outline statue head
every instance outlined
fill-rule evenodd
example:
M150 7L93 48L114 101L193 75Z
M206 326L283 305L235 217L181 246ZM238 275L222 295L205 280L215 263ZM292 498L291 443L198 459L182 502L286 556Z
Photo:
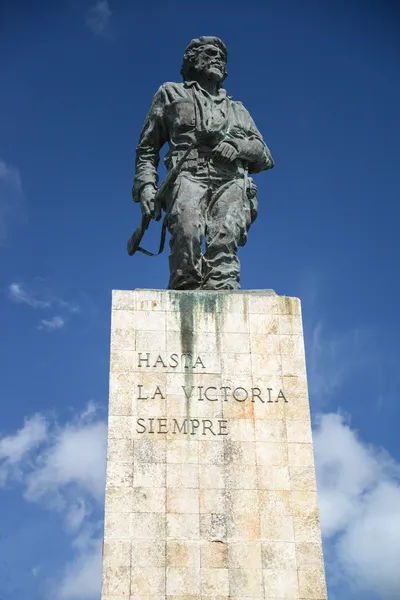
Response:
M202 36L199 38L193 39L188 46L184 54L181 72L184 81L197 80L204 77L214 80L220 88L227 75L226 69L227 57L227 49L224 43L218 37L210 36Z

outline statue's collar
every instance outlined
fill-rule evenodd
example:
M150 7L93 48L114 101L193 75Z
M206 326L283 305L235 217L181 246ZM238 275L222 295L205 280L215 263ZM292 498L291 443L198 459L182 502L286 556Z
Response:
M222 100L220 99L226 98L227 94L225 89L221 87L218 91L218 96L210 96L210 94L202 87L200 85L196 80L191 80L193 81L186 81L184 82L184 86L188 88L194 87L196 90L201 92L215 99Z

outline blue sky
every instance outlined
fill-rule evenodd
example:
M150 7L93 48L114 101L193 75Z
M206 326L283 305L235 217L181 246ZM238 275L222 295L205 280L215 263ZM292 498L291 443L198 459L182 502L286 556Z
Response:
M261 210L241 256L243 289L272 288L278 293L302 298L311 402L315 423L315 446L330 600L389 600L400 597L400 577L397 565L400 554L399 328L399 177L400 149L399 10L395 2L290 0L243 3L204 0L200 5L181 1L142 3L123 0L0 1L0 356L1 362L0 477L0 599L94 600L99 598L99 553L102 522L111 289L165 288L168 280L167 252L155 260L144 256L127 257L126 242L141 215L130 198L135 146L152 97L162 82L178 80L183 52L190 39L202 35L219 35L229 47L227 93L245 102L272 151L276 168L257 177ZM160 227L156 224L147 232L146 247L156 249Z

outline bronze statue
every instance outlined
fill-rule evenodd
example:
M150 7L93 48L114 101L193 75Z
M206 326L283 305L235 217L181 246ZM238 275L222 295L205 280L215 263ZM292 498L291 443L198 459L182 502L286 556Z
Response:
M164 231L167 226L170 235L170 272L169 289L183 290L204 289L212 290L240 288L240 267L236 249L246 243L248 230L257 216L257 187L248 175L272 168L274 163L269 150L248 112L242 104L229 98L221 85L226 77L227 48L219 38L204 36L191 41L185 52L181 72L183 83L165 83L157 91L143 127L136 155L136 171L132 191L134 202L140 202L143 222L128 244L128 250L131 255L137 250L140 240L151 219L160 220L162 208L166 213ZM168 174L159 191L157 170L160 149L167 141L170 147L165 159Z

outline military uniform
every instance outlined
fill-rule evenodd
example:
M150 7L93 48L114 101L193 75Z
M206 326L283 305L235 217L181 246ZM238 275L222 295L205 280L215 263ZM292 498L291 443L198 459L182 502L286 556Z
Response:
M217 96L211 96L195 80L182 83L167 83L161 86L155 96L143 128L136 154L136 172L133 189L133 199L139 203L142 187L149 183L157 188L158 179L157 170L160 150L165 143L169 142L169 150L165 158L166 169L172 169L187 150L191 149L176 179L166 195L165 203L170 241L170 274L169 289L239 289L240 271L237 248L246 244L248 230L257 213L256 187L246 175L271 168L274 164L270 153L248 112L240 102L232 101L221 87ZM212 156L212 150L223 140L232 144L238 152L238 159L228 164L219 162ZM206 247L202 253L204 239Z

